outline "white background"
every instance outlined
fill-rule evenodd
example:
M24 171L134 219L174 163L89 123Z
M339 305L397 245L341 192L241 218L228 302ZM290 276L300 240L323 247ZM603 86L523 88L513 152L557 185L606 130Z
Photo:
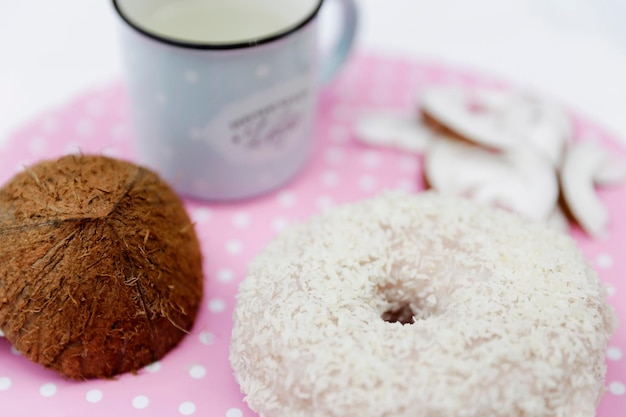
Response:
M626 11L604 13L611 3L625 2L619 0L357 0L362 15L357 50L439 61L489 72L562 101L626 139L626 40L614 29L620 25L626 27ZM5 140L11 132L45 109L62 104L84 90L109 83L121 76L116 33L116 18L109 0L0 0L0 141Z

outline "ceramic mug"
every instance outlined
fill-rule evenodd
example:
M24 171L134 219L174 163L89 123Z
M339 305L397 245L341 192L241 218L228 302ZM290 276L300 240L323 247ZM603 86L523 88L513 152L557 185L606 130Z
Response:
M353 0L335 0L340 7L341 28L335 42L323 53L319 52L317 26L322 0L112 0L120 19L120 39L132 122L135 131L138 162L154 169L182 195L207 200L231 200L254 196L278 187L296 175L305 164L312 149L318 88L342 65L352 45L357 21L357 10Z

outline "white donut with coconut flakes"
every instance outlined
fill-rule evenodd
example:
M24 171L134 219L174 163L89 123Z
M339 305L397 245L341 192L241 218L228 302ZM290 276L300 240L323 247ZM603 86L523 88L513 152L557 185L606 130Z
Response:
M592 417L605 388L605 349L616 322L613 311L606 303L604 289L571 238L522 219L513 214L430 193L412 196L401 193L388 193L376 198L337 208L282 233L251 263L248 275L240 287L234 317L230 361L249 407L264 417L389 416L467 417L578 416Z

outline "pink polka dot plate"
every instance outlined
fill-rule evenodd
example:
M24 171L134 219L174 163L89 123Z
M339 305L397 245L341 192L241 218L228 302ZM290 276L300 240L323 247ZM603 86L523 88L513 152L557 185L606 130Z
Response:
M205 298L194 329L177 348L160 361L144 368L135 375L127 374L116 379L79 382L67 381L20 356L5 338L0 337L0 414L4 416L92 417L149 415L155 417L185 415L251 417L256 415L246 407L228 362L231 316L238 284L244 277L247 264L273 236L286 226L335 205L371 196L385 189L403 189L416 193L424 188L420 157L392 150L368 147L355 141L353 130L354 119L363 111L380 110L411 110L418 92L428 85L454 83L471 86L500 86L506 84L492 78L435 64L362 55L354 57L342 73L321 95L316 138L316 150L309 164L293 181L276 191L248 201L214 204L186 201L187 207L195 222L206 260L204 266L206 281ZM21 129L0 146L0 183L30 163L71 153L98 153L133 160L123 84L116 83L83 95L61 107L43 114ZM571 233L608 288L609 300L615 308L622 324L626 321L626 280L626 189L622 186L600 190L601 198L610 211L611 226L608 238L595 241L573 226ZM626 329L620 325L607 350L607 392L599 407L597 417L621 417L626 406ZM579 115L574 114L576 136L593 137L626 159L626 152L610 134Z

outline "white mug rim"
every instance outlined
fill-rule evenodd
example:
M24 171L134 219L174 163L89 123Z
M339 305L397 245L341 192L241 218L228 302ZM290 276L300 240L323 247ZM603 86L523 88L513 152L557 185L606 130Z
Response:
M248 40L240 41L214 43L210 42L197 42L179 39L161 34L151 30L138 24L125 14L119 4L120 0L112 0L113 7L118 15L126 25L140 34L159 42L182 48L205 50L228 50L248 48L273 42L285 37L301 29L313 20L320 10L324 0L316 0L317 3L313 9L298 22L280 31Z

